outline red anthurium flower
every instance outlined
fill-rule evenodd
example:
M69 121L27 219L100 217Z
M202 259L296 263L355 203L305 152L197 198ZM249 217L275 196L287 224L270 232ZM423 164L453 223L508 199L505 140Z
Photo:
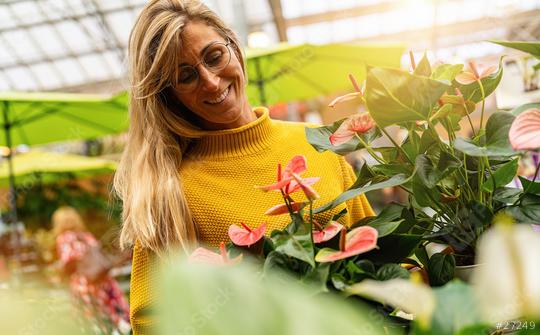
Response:
M334 261L343 259L369 251L376 248L378 233L375 228L368 226L362 226L352 230L348 233L345 233L346 229L342 227L340 245L340 250L335 250L328 248L321 249L318 253L315 258L316 261L321 263Z
M356 92L347 94L336 98L328 105L329 107L333 108L338 104L343 102L352 100L358 98L362 98L363 96L363 92L361 88L352 74L349 74L349 78Z
M372 129L375 125L374 121L368 112L362 112L364 113L355 114L347 118L329 138L331 144L335 146L345 143L352 139L356 133L365 133Z
M317 243L322 243L328 241L334 237L342 230L343 226L339 223L335 221L333 221L329 224L325 227L326 228L320 230L315 228L312 233L314 243L319 244Z
M540 148L540 110L535 108L531 108L518 115L513 122L509 131L509 139L513 149L516 150L534 150Z
M257 242L263 237L266 229L267 224L265 221L262 225L255 229L252 229L248 226L241 222L242 228L236 225L232 225L229 227L228 234L231 240L235 245L240 246L246 246L248 247L255 244Z
M474 61L470 61L469 66L471 71L465 71L456 76L455 80L459 83L463 85L467 85L473 83L482 79L496 72L498 68L494 66L487 67L485 68L481 66L477 66Z
M230 259L227 253L224 242L221 242L220 247L220 254L218 254L205 248L200 247L193 251L193 253L189 256L188 261L190 263L196 263L216 265L220 266L225 265L231 265L239 263L242 259L242 254L233 259Z
M283 204L279 204L268 209L264 214L267 215L279 215L283 214L288 213L288 209L286 204L284 202ZM293 212L297 212L298 211L307 205L310 202L291 202L290 204L293 211Z
M311 187L312 184L320 179L319 177L310 178L303 179L298 175L295 173L292 174L294 180L293 182L296 182L299 188L301 188L305 195L310 201L314 201L320 197L313 187ZM292 186L292 182L291 183L290 187L291 189L295 186ZM289 192L291 193L294 192L290 190Z

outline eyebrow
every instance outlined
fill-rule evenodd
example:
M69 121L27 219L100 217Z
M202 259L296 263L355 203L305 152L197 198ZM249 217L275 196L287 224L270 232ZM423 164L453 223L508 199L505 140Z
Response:
M216 40L209 43L200 51L199 56L201 56L202 57L203 55L209 47L217 43L219 43L221 42ZM179 65L179 66L190 65L192 65L185 62L184 62Z

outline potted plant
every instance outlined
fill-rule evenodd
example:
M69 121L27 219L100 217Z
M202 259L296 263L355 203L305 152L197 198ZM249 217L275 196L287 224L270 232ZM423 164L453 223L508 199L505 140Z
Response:
M416 66L411 54L413 71L385 68L368 68L364 90L351 78L356 91L334 100L331 106L350 99L358 99L365 107L363 113L357 113L327 126L306 129L307 138L318 151L330 150L338 154L346 154L364 148L376 163L363 165L353 188L332 202L315 210L330 208L356 195L383 186L396 186L407 192L409 201L404 205L390 204L377 217L364 220L358 225L383 225L392 231L389 237L395 237L396 233L422 236L414 253L417 259L429 272L432 286L442 285L453 277L455 265L474 265L477 239L487 230L498 213L508 212L516 222L529 223L540 222L540 183L536 182L539 167L538 162L532 180L518 176L523 188L511 188L506 186L517 176L520 159L530 154L526 149L535 149L539 139L530 133L534 129L538 132L539 111L532 104L510 111L497 111L486 117L485 99L494 92L502 77L502 57L498 67L482 68L471 62L466 70L462 64L443 64L432 66L425 56ZM442 252L428 257L425 246L433 241L449 246ZM398 126L407 136L400 142L386 130L390 126ZM474 126L470 114L477 109L481 110L479 124ZM380 137L386 137L391 146L378 146L373 142ZM471 136L461 137L457 132L464 126Z

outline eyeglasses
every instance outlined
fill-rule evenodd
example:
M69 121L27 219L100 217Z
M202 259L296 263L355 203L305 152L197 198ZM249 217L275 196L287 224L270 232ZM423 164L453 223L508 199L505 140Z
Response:
M216 42L207 47L202 56L200 62L194 65L184 65L180 66L178 78L175 87L178 91L187 92L195 90L199 83L200 74L197 68L201 63L208 70L213 73L218 73L222 70L229 64L231 57L229 46L231 42L230 41L226 43Z

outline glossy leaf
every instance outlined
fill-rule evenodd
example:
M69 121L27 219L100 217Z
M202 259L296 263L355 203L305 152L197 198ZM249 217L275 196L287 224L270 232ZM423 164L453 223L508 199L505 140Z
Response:
M416 248L417 248L423 237L422 235L404 234L391 234L379 239L377 243L379 249L373 250L363 255L363 258L370 260L375 264L394 263L400 263L407 257L411 255Z
M502 63L503 58L501 57L499 64L499 69L494 73L480 80L482 84L484 89L485 97L487 97L493 93L499 84L503 74L503 70ZM467 85L462 85L456 82L456 85L462 93L463 97L467 100L470 100L477 103L482 100L482 95L481 91L480 86L477 81Z
M524 112L524 111L528 110L532 108L540 109L540 103L526 103L528 104L524 104L517 107L510 112L512 115L517 116Z
M292 218L293 220L285 230L272 232L271 238L273 242L275 250L276 251L305 262L313 267L315 266L314 259L314 248L312 240L312 229L310 224L303 221L301 217L295 214Z
M416 68L413 73L416 75L420 76L424 76L428 77L431 76L432 71L431 70L431 66L427 57L426 53L425 52L422 58L416 67Z
M498 168L493 175L488 176L486 181L483 185L483 190L487 192L493 192L496 188L505 186L513 180L516 175L518 169L518 165L519 159L514 159Z
M463 64L454 64L456 65L448 64L441 64L434 69L431 78L436 80L452 82L458 74L462 71L463 67Z
M534 182L530 180L520 176L519 179L523 187L523 190L526 190L527 193L538 195L540 196L540 182Z
M379 127L385 127L394 124L405 122L414 122L420 120L428 120L434 105L441 96L449 87L446 83L428 78L423 76L417 76L401 70L384 68L370 68L368 71L365 96L368 109L371 115Z
M307 141L319 152L323 152L328 150L341 155L345 155L360 149L364 147L355 136L352 139L345 143L335 146L330 143L330 137L346 119L341 119L328 126L314 127L306 127L305 130ZM381 132L377 127L371 128L371 130L364 134L359 134L363 139L368 144L377 138L381 137Z
M409 279L410 275L408 271L404 268L398 264L393 263L385 264L378 269L376 273L377 280L384 281L398 278L405 279Z
M535 57L540 59L540 42L515 41L490 40L488 41L494 43L495 43L500 45L514 49L515 49L528 53Z
M387 180L382 182L372 184L370 183L367 185L357 188L352 188L346 191L340 195L332 201L324 205L313 210L314 214L326 211L335 207L342 203L362 194L371 191L400 185L408 181L410 178L403 174L398 174Z
M455 260L452 254L435 253L437 254L432 255L429 261L427 268L429 277L429 281L431 286L442 286L454 278Z

